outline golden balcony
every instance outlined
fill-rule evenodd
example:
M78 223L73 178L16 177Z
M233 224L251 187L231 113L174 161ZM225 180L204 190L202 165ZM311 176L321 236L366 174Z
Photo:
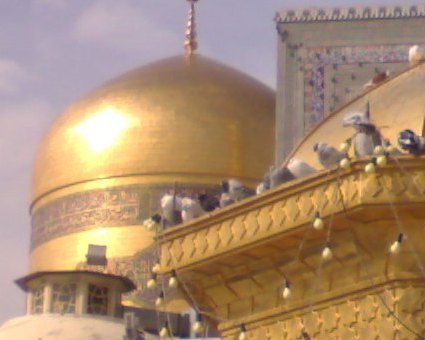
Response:
M165 273L175 270L182 290L188 301L217 326L225 339L234 339L239 333L241 323L245 324L249 339L304 339L307 335L315 339L372 339L375 335L387 339L398 333L402 338L415 339L414 334L424 334L425 316L423 309L425 302L424 236L425 198L425 158L405 155L396 158L390 157L387 164L371 174L365 173L364 168L369 159L353 161L349 170L337 169L319 172L311 176L287 183L275 189L213 212L191 222L166 230L159 235L161 251L161 271ZM324 230L314 230L312 222L317 212L324 220ZM403 239L398 254L390 253L390 247L398 238ZM323 260L322 251L328 244L333 254L332 260ZM285 281L290 283L291 295L286 299L281 296Z

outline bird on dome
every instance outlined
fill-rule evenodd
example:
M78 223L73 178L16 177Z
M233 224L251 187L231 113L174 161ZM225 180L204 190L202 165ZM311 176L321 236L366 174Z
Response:
M364 111L356 111L347 113L343 118L342 125L344 127L351 127L355 129L355 133L352 139L352 143L354 147L354 152L356 157L360 157L364 156L373 155L374 151L376 147L382 145L382 136L380 132L375 125L371 122L370 117L370 106L368 102Z
M161 202L162 218L163 226L165 227L172 226L178 224L182 222L181 216L182 206L182 198L174 194L166 194L161 198Z
M264 179L257 187L257 194L261 193L265 191L276 187L289 181L307 176L318 171L312 167L308 164L296 158L292 158L286 163L286 162L281 165L277 167L271 167L269 171L265 174Z
M380 83L386 80L390 76L390 72L391 71L387 70L384 72L376 72L376 73L371 79L371 80L366 83L363 87L364 89L368 89L372 88L376 86Z
M182 222L187 222L202 215L206 212L202 207L200 202L199 199L197 199L189 197L183 197L181 201L182 209L181 207L181 212Z
M326 168L330 168L334 167L338 165L342 159L346 158L346 153L342 152L338 150L334 147L326 143L321 142L317 142L319 143L314 144L313 149L317 154L320 164Z
M418 155L421 154L425 154L425 138L416 134L415 132L409 129L404 129L406 130L401 131L398 136L398 143L402 149L407 151L412 154Z
M410 66L413 66L421 63L425 61L425 48L424 46L414 45L410 47L408 55L408 58Z
M233 203L254 195L255 191L245 186L238 180L234 178L227 180L223 180L221 185L222 187L222 192L220 200L220 207L226 206Z

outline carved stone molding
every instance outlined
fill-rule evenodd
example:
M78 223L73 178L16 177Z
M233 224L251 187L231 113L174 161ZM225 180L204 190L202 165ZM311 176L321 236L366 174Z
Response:
M425 17L425 5L387 6L371 7L373 6L363 7L337 8L314 8L298 10L289 10L276 13L275 21L279 23L315 22L326 21L341 21L360 20L383 19L412 18Z

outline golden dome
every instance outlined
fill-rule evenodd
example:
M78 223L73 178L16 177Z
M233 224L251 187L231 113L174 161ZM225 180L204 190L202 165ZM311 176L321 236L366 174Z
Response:
M370 105L371 119L380 130L384 138L388 138L393 145L397 147L397 137L399 132L405 129L410 129L419 135L423 135L425 112L425 94L424 87L425 63L416 67L411 68L385 82L348 103L319 123L301 142L293 151L288 158L295 157L305 161L318 169L322 169L317 156L313 150L313 145L318 142L324 142L337 147L344 141L352 136L354 132L352 128L343 128L341 123L343 118L346 113L365 109L367 101Z
M32 190L32 204L52 192L72 186L86 184L99 179L137 177L158 182L155 176L160 176L160 183L173 182L176 178L185 182L216 183L223 177L237 177L249 182L260 178L273 161L274 151L274 92L256 80L236 70L195 54L189 64L183 56L170 58L135 69L113 80L89 94L68 108L53 125L40 146L36 158Z

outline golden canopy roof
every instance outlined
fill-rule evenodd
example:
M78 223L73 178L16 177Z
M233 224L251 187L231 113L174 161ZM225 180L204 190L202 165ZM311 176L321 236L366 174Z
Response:
M156 176L175 178L201 183L215 183L223 177L237 177L249 182L259 178L273 161L274 147L274 107L275 95L272 90L254 79L234 69L198 55L193 55L189 61L182 56L165 59L133 70L100 87L69 107L55 122L40 145L36 158L32 189L32 203L55 190L104 178L121 178L129 176L141 176L145 178Z
M307 134L293 151L288 158L292 157L296 157L309 163L318 169L322 169L317 156L313 150L313 145L318 142L323 142L338 147L344 141L352 136L355 131L351 128L346 128L342 127L342 119L346 113L365 110L367 103L370 105L370 113L372 122L379 128L383 136L388 139L395 146L397 146L397 137L399 132L405 129L410 129L420 135L424 135L425 113L425 93L424 88L425 82L424 71L425 65L423 64L418 66L408 69L400 74L396 75L372 90L366 92L345 105L323 120Z

